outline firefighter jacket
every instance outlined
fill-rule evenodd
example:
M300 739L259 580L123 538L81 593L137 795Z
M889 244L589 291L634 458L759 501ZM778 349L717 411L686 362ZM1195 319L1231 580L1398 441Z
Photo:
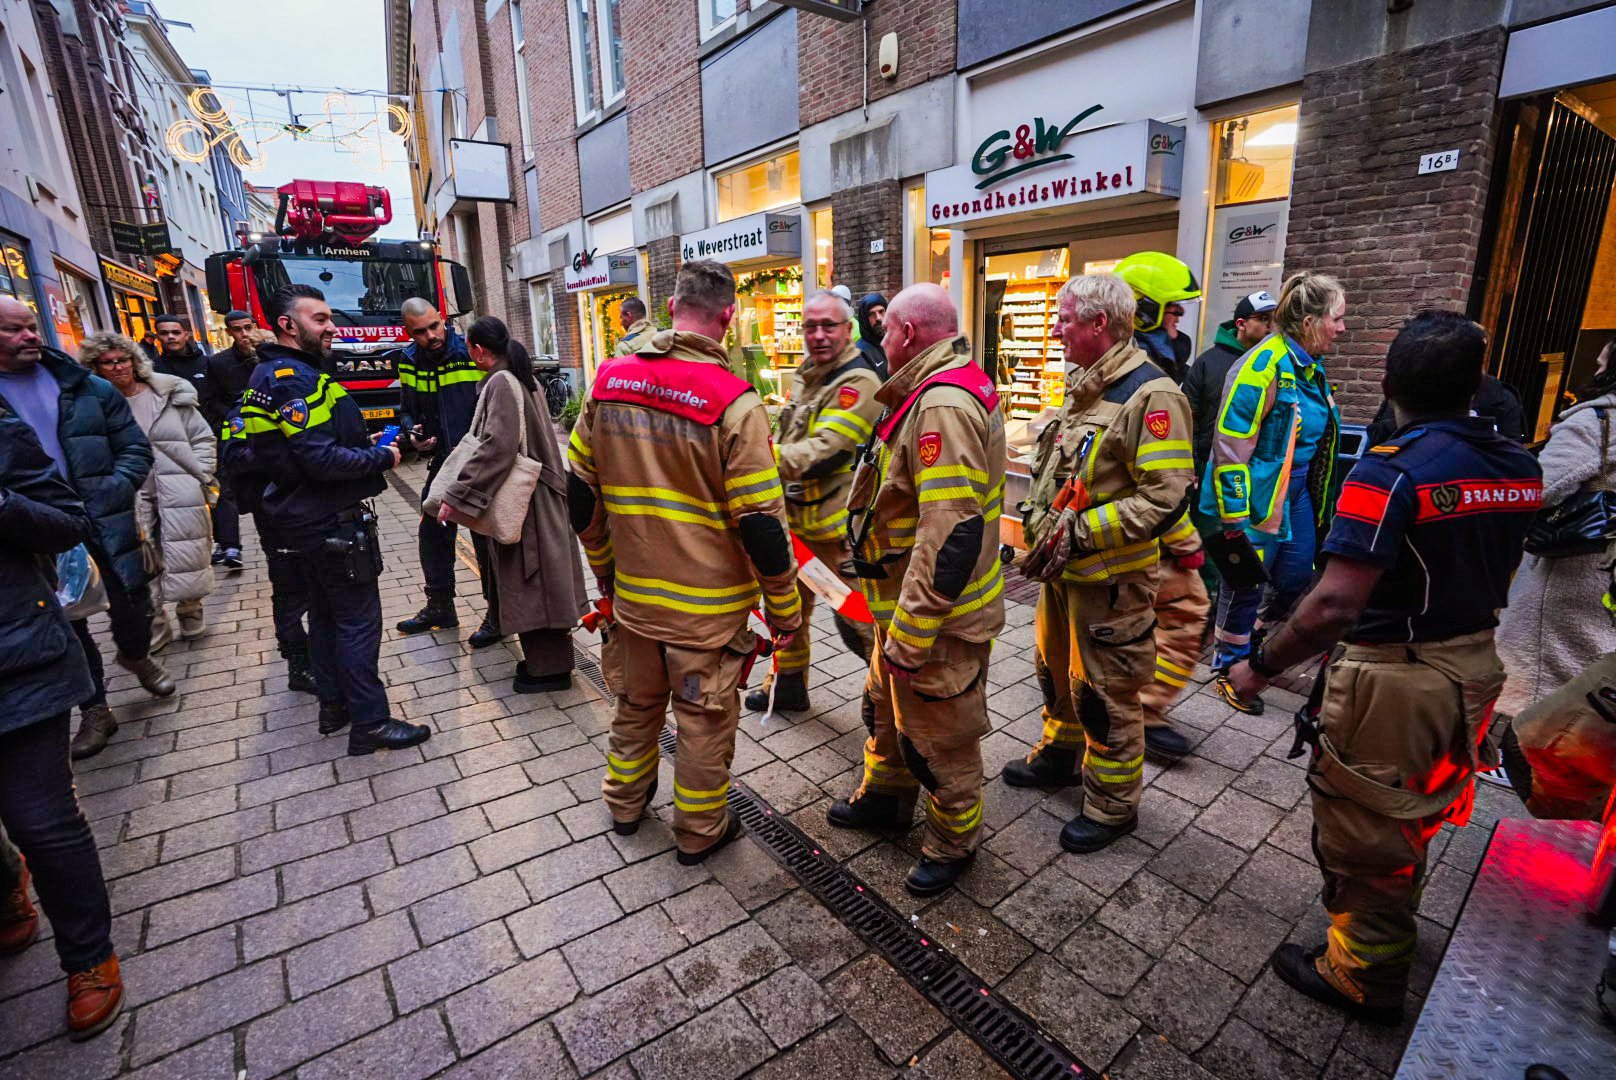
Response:
M573 522L595 575L613 589L616 620L640 636L693 649L719 649L745 627L749 611L760 606L774 629L796 630L803 612L796 585L796 565L786 528L783 490L773 457L766 413L752 386L729 373L723 346L702 335L670 330L662 332L638 355L615 359L600 369L569 440L569 503Z
M1154 365L1131 339L1118 343L1090 368L1072 374L1059 415L1040 435L1028 500L1022 504L1024 529L1030 547L1040 541L1057 493L1072 475L1081 475L1090 503L1077 517L1073 530L1073 554L1060 580L1080 584L1106 583L1149 570L1159 562L1162 538L1188 509L1188 493L1194 477L1191 450L1192 423L1187 399L1170 377Z
M273 343L258 347L259 363L253 372L240 412L254 468L268 478L261 505L276 529L310 548L337 530L338 516L385 489L384 473L393 466L394 457L388 448L372 446L360 408L335 379L321 369L319 357Z
M465 340L452 328L447 331L445 352L437 357L430 356L413 343L404 350L397 363L401 392L401 426L407 428L419 423L427 437L440 440L434 454L447 453L470 429L483 374L472 361Z
M919 670L941 635L978 643L992 640L1004 624L999 536L1006 458L1004 423L992 382L971 356L967 338L937 343L909 361L875 395L888 410L876 431L876 442L861 464L848 499L855 563L868 604L883 631L886 660L898 669Z
M808 542L835 544L845 539L847 527L847 493L851 484L853 463L861 446L869 441L882 407L876 396L882 381L862 351L853 343L841 354L827 363L805 362L799 371L799 381L791 402L780 413L777 432L776 455L785 492L788 521L794 534Z
M1167 556L1176 559L1191 557L1203 550L1202 540L1187 511L1160 537L1160 544Z
M1302 427L1302 380L1309 384L1314 399L1322 399L1327 415L1324 433L1309 464L1307 480L1320 536L1331 516L1332 481L1338 445L1340 417L1322 366L1283 333L1274 333L1259 342L1236 363L1227 379L1215 429L1211 456L1200 494L1200 511L1230 527L1248 528L1288 540L1289 530L1285 509L1298 434Z
M651 342L652 338L659 332L655 323L648 317L636 321L625 329L614 350L614 355L623 356L635 354Z

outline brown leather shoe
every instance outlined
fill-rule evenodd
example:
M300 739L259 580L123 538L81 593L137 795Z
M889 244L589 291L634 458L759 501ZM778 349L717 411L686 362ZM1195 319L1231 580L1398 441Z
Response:
M106 704L81 706L81 719L80 726L70 743L70 756L72 760L80 760L94 756L104 750L110 738L119 728L113 713Z
M68 979L67 1021L70 1040L85 1041L109 1027L122 1011L124 996L118 957L114 953L104 962L88 970L71 974Z
M39 913L27 896L30 874L25 863L17 887L9 893L0 897L0 956L14 955L26 949L37 937L39 925Z

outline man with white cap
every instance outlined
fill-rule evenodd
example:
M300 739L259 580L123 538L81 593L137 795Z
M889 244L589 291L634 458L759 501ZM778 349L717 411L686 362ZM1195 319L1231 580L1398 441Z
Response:
M1194 419L1193 452L1197 477L1202 475L1211 452L1216 421L1228 372L1237 360L1272 331L1273 314L1278 302L1264 289L1243 297L1237 302L1232 319L1219 325L1212 347L1195 359L1183 381L1182 387L1189 400Z

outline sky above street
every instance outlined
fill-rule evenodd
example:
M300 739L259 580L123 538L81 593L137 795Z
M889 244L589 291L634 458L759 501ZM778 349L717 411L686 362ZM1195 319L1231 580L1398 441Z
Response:
M193 23L194 29L170 24L169 37L188 66L208 71L226 105L243 118L287 120L289 99L302 124L313 125L326 121L326 93L329 89L386 91L386 37L382 0L277 0L271 5L240 0L156 0L157 13L166 21ZM381 143L392 163L378 173L375 153L357 159L344 147L281 137L264 148L266 165L262 172L244 174L251 184L274 187L294 179L353 180L387 187L391 193L394 219L379 235L394 238L416 236L404 146L399 138L383 135ZM355 97L333 104L332 120L346 131L364 126L387 103L385 98ZM247 92L235 86L313 87L317 92L291 94L290 99L266 90Z

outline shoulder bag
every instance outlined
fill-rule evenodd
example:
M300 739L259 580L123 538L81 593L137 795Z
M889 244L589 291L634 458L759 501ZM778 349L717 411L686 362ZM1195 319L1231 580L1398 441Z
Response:
M449 488L459 477L464 467L486 439L485 418L487 400L493 393L511 393L518 405L519 444L511 469L490 496L489 504L483 513L475 517L456 512L452 519L504 545L520 543L523 528L543 467L541 462L529 456L526 394L514 376L502 370L490 378L478 400L470 431L450 451L423 501L423 511L434 518Z
M1549 558L1557 558L1602 552L1616 535L1616 493L1608 490L1588 490L1578 492L1557 506L1540 510L1527 537L1524 550L1533 555ZM1604 477L1609 464L1610 422L1607 408L1595 407L1601 427L1600 476Z

